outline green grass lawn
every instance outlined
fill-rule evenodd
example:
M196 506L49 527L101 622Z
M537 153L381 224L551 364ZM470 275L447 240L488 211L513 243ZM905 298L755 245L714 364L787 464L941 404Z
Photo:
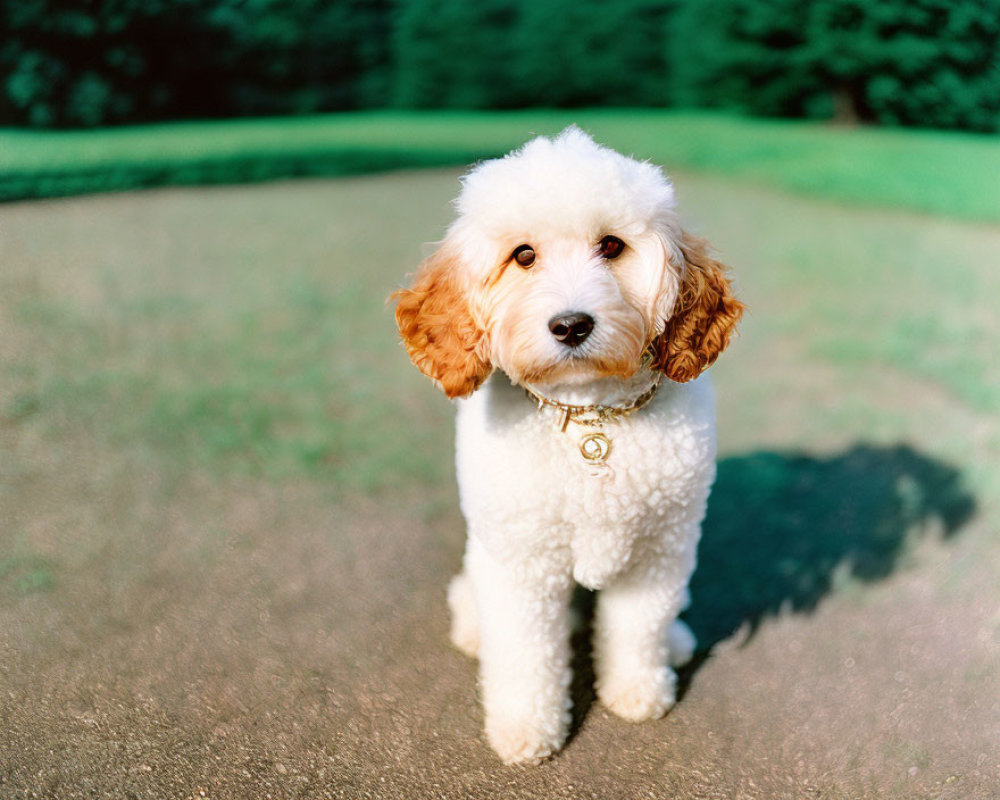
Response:
M75 132L0 131L0 199L52 196L170 184L232 183L298 176L343 175L399 168L459 164L504 153L535 134L552 134L573 123L579 124L605 143L673 168L692 168L857 204L907 208L977 220L1000 220L1000 138L993 136L868 128L840 128L822 124L744 118L717 114L646 110L581 111L352 113L314 117L182 123Z

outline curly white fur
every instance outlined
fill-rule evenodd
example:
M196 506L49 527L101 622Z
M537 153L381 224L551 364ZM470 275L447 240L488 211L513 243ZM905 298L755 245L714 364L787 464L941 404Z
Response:
M599 592L594 625L594 656L598 698L622 718L637 722L661 716L675 703L675 677L671 667L690 658L696 645L689 629L676 619L688 600L687 589L715 467L714 397L706 376L684 384L665 381L645 408L602 424L612 448L605 464L589 463L580 453L580 438L592 430L572 421L565 427L558 408L538 408L525 394L525 385L560 403L628 405L656 382L657 374L639 361L676 312L688 265L671 185L658 169L599 146L575 128L554 139L538 138L506 158L483 163L465 177L456 219L440 252L450 253L425 286L404 297L397 315L414 362L456 396L483 386L458 404L456 472L469 535L463 569L448 590L454 645L479 658L486 731L491 746L508 763L534 763L562 747L570 724L570 596L575 582ZM549 333L549 319L571 311L591 315L594 331L578 347L570 347ZM449 383L434 347L462 334L463 384ZM427 301L445 283L463 299L453 321ZM627 250L612 261L601 257L598 243L609 234L624 240ZM525 270L510 258L523 243L532 246L538 260ZM466 334L456 333L463 313L469 317Z

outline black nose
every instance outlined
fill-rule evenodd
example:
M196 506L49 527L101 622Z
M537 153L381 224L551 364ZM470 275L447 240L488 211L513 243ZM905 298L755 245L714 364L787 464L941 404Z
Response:
M581 344L590 334L594 327L595 321L589 314L572 312L553 317L549 322L549 329L557 340L570 347L575 347Z

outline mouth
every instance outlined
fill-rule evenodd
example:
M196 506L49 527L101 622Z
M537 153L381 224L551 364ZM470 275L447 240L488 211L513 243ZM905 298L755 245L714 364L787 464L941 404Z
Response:
M639 359L619 357L615 358L597 353L589 352L582 346L568 351L555 361L524 370L518 377L519 382L553 384L553 383L576 384L585 383L596 379L614 377L625 379L632 377L639 369L641 364Z

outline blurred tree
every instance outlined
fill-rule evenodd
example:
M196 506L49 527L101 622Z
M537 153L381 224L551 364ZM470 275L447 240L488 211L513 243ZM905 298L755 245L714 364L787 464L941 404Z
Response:
M44 126L81 126L171 118L302 113L370 107L505 108L528 106L659 106L672 104L723 107L765 114L866 120L993 131L1000 125L1000 0L616 0L289 0L0 0L0 122Z
M45 126L82 126L170 117L205 117L303 112L384 105L389 97L389 32L393 0L164 0L0 0L0 27L5 33L0 49L0 121Z
M87 125L155 117L170 112L183 97L190 112L217 107L221 85L215 80L217 57L223 43L221 33L200 22L207 0L106 0L100 3L83 0L1 0L0 17L5 33L0 49L0 71L3 93L2 120L38 125Z
M524 44L519 38L522 7L520 0L400 0L394 40L395 72L395 102L404 107L435 108L464 108L511 107L524 104L520 64L524 54Z
M679 104L736 108L762 114L821 117L989 131L1000 127L1000 0L804 0L685 0L674 17L669 43L669 67L674 98Z
M620 0L614 3L603 3L592 0L549 0L545 2L528 2L520 19L515 58L525 90L523 95L529 104L551 106L663 106L668 101L667 64L665 44L669 20L677 0Z
M389 55L392 0L213 0L204 18L207 26L224 32L226 40L223 67L227 87L226 106L241 114L307 113L335 109L383 106L389 101Z
M835 116L848 120L867 119L887 123L994 131L1000 121L1000 2L994 0L883 0L877 4L858 0L815 0L809 7L806 27L808 44L807 56L827 91L831 93Z
M620 0L612 5L594 0L484 0L474 3L463 0L402 0L396 31L396 99L399 105L419 107L489 107L611 105L663 105L667 98L665 39L669 15L677 0Z
M674 16L668 40L668 68L672 99L679 105L720 107L769 115L792 116L814 115L815 97L823 87L807 61L804 21L811 0L684 0Z

